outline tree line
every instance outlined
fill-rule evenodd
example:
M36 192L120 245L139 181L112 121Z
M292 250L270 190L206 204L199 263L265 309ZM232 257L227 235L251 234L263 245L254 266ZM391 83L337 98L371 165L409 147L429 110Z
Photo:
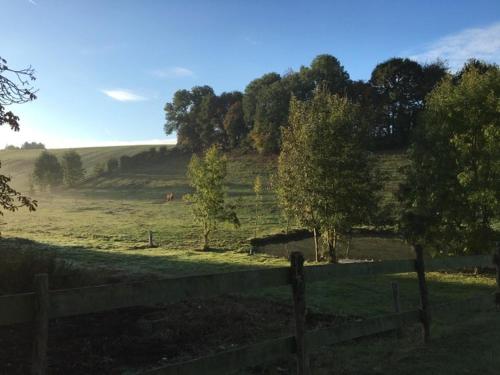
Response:
M210 86L197 86L189 90L178 90L164 108L166 117L164 128L166 134L177 133L178 146L191 151L201 151L215 144L226 150L235 149L256 150L260 153L279 153L282 142L281 128L288 127L291 98L303 101L311 99L318 89L347 98L361 107L361 112L369 126L369 133L373 146L382 149L408 147L419 114L425 105L425 97L443 78L449 75L447 67L440 61L428 64L422 64L406 58L392 58L377 65L374 69L368 81L352 80L346 70L335 56L324 54L316 57L309 66L303 66L297 71L289 71L282 75L273 72L265 74L249 83L243 92L235 91L217 95Z
M44 151L36 158L32 175L32 184L37 186L40 191L44 191L48 188L52 189L64 185L71 188L77 186L85 178L85 172L80 155L76 152L72 150L67 150L62 156L60 161L57 156L47 151ZM30 190L34 190L34 186L32 186Z
M5 146L5 150L14 150L23 149L21 150L28 149L45 149L45 145L43 143L39 142L24 142L20 147L13 145L7 145Z
M500 68L496 65L470 61L457 74L445 76L425 98L426 105L415 120L416 127L408 152L409 163L403 170L404 179L396 194L398 203L397 222L398 230L410 243L424 245L431 254L474 254L489 251L500 238L494 227L500 219ZM287 126L281 128L281 149L278 160L278 169L272 183L279 205L285 217L312 231L314 235L317 262L322 256L318 244L319 235L323 237L327 246L326 258L333 262L337 261L338 240L348 238L356 226L376 224L382 210L381 199L383 180L369 147L373 132L363 104L332 92L326 84L315 91L312 97L302 100L293 96L290 103ZM213 144L202 159L194 155L187 171L194 193L188 197L195 219L202 227L204 249L208 248L208 237L220 220L239 225L235 207L225 204L226 159ZM260 181L256 181L254 188L256 196L256 226L257 226L261 188Z

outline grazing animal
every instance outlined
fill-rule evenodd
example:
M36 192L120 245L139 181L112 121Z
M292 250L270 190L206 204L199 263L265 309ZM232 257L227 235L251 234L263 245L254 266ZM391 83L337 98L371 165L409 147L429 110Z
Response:
M170 192L166 194L165 197L165 202L169 202L174 200L174 194L171 192Z

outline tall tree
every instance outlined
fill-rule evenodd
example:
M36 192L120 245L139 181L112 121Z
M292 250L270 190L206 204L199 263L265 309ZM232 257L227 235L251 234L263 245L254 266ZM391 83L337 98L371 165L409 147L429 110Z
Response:
M64 184L70 187L75 187L78 183L82 181L85 173L81 159L80 155L74 150L66 151L62 156L62 160L61 165L63 173L63 178Z
M244 139L247 135L247 128L245 124L243 112L242 105L241 101L237 101L229 107L228 111L225 115L223 122L225 131L227 136L227 140L229 148L233 149L239 146Z
M212 141L214 124L210 116L213 111L213 98L215 95L213 89L209 86L197 86L189 90L178 90L174 95L173 100L165 105L166 119L164 130L167 135L176 132L179 146L193 151L200 150Z
M315 231L319 230L326 240L330 259L333 263L337 261L336 249L339 237L350 232L353 226L368 222L378 210L379 194L382 186L375 162L367 150L369 136L368 127L359 105L355 104L344 98L334 95L325 90L317 90L312 100L303 102L293 99L290 112L290 127L283 130L283 145L279 159L277 179L278 196L289 215L293 215L301 224Z
M455 78L448 77L429 95L417 132L417 138L409 153L411 163L405 171L406 179L400 188L398 196L402 206L402 215L401 224L403 232L410 242L419 242L437 253L477 253L488 250L493 236L492 222L500 217L500 191L498 183L500 178L500 70L498 66L483 70L478 69L474 66L466 66Z
M423 108L425 95L446 75L446 69L442 64L438 63L424 67L415 61L405 58L392 58L376 66L372 73L370 82L377 91L379 97L376 103L379 115L377 121L378 132L385 137L386 143L395 147L403 147L409 144L411 134L415 126L418 113Z
M39 186L40 190L44 190L48 187L53 188L58 186L63 183L63 171L60 163L55 155L47 151L43 151L38 157L35 161L33 176L34 182Z
M19 117L15 115L12 111L7 111L6 107L13 104L22 104L36 99L36 91L30 83L35 80L34 70L30 67L19 70L10 68L7 64L6 60L0 57L0 126L7 124L13 131L19 131ZM37 201L33 200L14 189L10 186L11 178L0 173L0 215L3 215L2 210L15 211L21 207L27 207L30 211L34 211L37 206Z
M272 84L280 80L281 78L279 74L273 72L266 74L259 78L252 81L246 86L243 97L242 102L243 109L245 122L248 128L252 129L254 125L256 110L257 112L257 104L262 91L267 87Z
M209 236L217 227L217 222L228 222L236 226L240 224L233 206L226 203L226 193L225 180L227 173L227 161L225 157L221 155L215 145L208 149L202 158L194 154L188 166L188 177L190 181L190 185L194 189L193 193L185 196L186 201L190 204L195 221L200 224L202 228L203 244L203 250L209 249Z
M281 143L281 127L287 126L288 110L291 92L284 86L282 81L277 81L272 84L262 89L259 94L258 100L256 104L256 110L254 118L254 123L252 131L250 135L253 141L254 145L258 152L263 154L276 153L279 151Z
M345 94L345 91L349 83L349 75L336 57L327 54L323 54L315 57L311 64L309 69L303 70L302 74L306 75L308 81L312 82L312 89L320 88L321 87L332 93L341 94Z

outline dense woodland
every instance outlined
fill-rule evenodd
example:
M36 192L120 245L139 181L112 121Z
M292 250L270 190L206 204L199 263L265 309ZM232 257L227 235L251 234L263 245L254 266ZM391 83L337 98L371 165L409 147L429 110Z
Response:
M374 69L369 81L353 81L338 59L333 56L325 54L316 57L309 66L303 66L297 71L289 71L282 75L272 72L255 79L248 84L243 93L237 91L227 92L217 95L210 86L197 86L189 90L178 90L171 101L165 105L166 118L165 131L168 135L176 131L179 146L192 151L197 151L208 148L211 144L217 144L226 149L253 149L263 154L280 152L282 128L288 126L290 101L293 96L299 100L309 100L319 88L324 89L330 93L345 97L361 106L364 114L371 127L370 131L373 142L372 146L378 149L401 148L408 146L412 132L416 125L417 117L425 105L425 97L445 76L449 75L446 65L439 61L424 65L406 58L392 58L377 65ZM480 61L470 61L471 65L481 65Z

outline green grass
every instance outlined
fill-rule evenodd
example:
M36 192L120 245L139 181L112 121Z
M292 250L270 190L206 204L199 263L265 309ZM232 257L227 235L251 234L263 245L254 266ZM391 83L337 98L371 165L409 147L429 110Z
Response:
M175 155L161 165L152 166L133 173L121 173L90 180L77 189L34 194L40 205L34 214L23 211L5 214L1 228L3 239L0 243L0 251L14 249L52 253L76 266L115 276L114 280L174 276L288 265L285 259L263 254L248 255L248 239L255 234L252 186L255 176L260 175L267 184L276 166L276 159L253 156L231 156L229 164L229 199L236 203L242 226L238 229L222 225L214 235L212 245L215 250L207 252L198 251L200 244L199 233L187 205L179 198L190 190L185 174L189 156ZM436 320L433 329L435 341L425 348L411 334L398 343L392 338L383 337L335 346L333 353L316 359L316 373L356 374L371 373L383 374L460 373L493 373L491 366L498 368L498 358L492 356L489 348L499 350L500 323L497 315L487 313L453 321L456 326L447 325L446 320ZM403 308L412 309L418 306L418 290L415 274L403 274L316 283L307 285L307 304L310 309L339 315L367 317L392 312L391 281L399 281ZM430 273L428 277L431 302L446 302L493 291L494 277L478 275ZM412 257L411 251L401 240L370 235L355 237L351 252L351 258L398 259ZM40 151L36 150L0 151L1 172L12 176L14 186L26 192L34 160ZM130 146L77 149L88 171L97 163L146 150L150 146ZM258 236L283 231L286 225L280 216L272 191L268 187L264 194L264 208ZM390 177L385 188L385 199L389 201L401 178L397 171L406 162L401 154L386 153L379 156L382 168ZM241 292L290 303L290 291L287 287L266 290ZM159 247L146 248L148 230L152 230ZM163 203L164 193L172 191L176 201ZM64 150L53 150L59 156ZM478 368L478 372L466 370ZM310 245L303 243L296 247Z

